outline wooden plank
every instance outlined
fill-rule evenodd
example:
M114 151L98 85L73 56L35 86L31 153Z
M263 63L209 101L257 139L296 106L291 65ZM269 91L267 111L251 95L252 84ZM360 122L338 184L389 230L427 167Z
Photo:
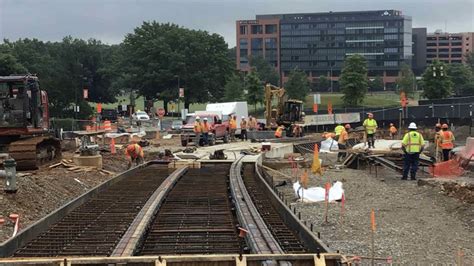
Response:
M54 168L59 166L62 165L62 162L60 162L49 166L49 168Z

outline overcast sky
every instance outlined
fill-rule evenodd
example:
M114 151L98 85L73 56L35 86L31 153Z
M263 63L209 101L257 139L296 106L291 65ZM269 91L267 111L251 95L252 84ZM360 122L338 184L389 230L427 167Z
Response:
M232 48L235 44L235 21L241 19L254 19L256 14L312 12L396 9L413 18L413 27L427 27L429 32L439 29L456 32L474 31L474 0L400 0L396 1L382 0L356 0L352 1L328 0L254 0L250 1L244 0L138 0L0 0L0 39L37 38L43 40L56 41L67 35L86 39L91 37L99 39L107 43L118 43L122 41L125 34L131 32L145 20L155 20L159 22L172 22L189 28L206 30L213 33L221 34Z

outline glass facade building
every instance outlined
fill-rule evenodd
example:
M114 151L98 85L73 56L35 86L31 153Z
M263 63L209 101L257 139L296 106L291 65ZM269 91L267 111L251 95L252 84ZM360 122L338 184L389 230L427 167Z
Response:
M393 86L402 64L406 63L411 65L412 55L412 22L410 17L402 15L400 11L392 10L382 10L378 11L344 12L335 12L296 14L256 15L257 20L279 19L279 57L280 64L278 69L284 82L290 71L296 68L304 70L310 78L314 80L321 76L327 76L337 82L339 76L342 69L344 60L347 56L355 54L363 55L367 60L369 72L369 76L381 76L389 87ZM253 49L249 55L253 56Z

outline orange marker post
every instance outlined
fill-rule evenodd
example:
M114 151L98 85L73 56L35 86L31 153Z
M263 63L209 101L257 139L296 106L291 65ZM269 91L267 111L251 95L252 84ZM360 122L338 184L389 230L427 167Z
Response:
M345 209L345 196L343 191L341 201L340 221L342 225L343 222L343 218Z
M111 138L110 145L111 154L116 154L115 139L113 138Z
M326 202L325 207L325 222L328 223L328 216L329 200L329 191L331 187L331 185L328 181L325 185L325 204Z

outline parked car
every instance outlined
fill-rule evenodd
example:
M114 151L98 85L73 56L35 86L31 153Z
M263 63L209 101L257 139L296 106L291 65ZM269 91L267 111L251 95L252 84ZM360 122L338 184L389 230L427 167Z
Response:
M109 120L113 122L116 122L118 117L118 113L117 110L113 109L102 109L101 116L102 120Z
M146 112L142 111L138 111L136 112L132 115L132 119L134 120L143 121L149 121L150 119L149 115Z
M181 130L183 126L183 121L181 120L173 120L171 123L171 129L174 130Z
M217 112L198 111L193 115L187 117L185 123L182 128L181 141L182 146L187 146L189 143L194 141L195 135L193 130L196 116L200 117L202 122L206 117L211 127L209 134L209 145L214 145L217 139L221 140L225 143L229 143L229 125L228 121L222 121L222 114Z

